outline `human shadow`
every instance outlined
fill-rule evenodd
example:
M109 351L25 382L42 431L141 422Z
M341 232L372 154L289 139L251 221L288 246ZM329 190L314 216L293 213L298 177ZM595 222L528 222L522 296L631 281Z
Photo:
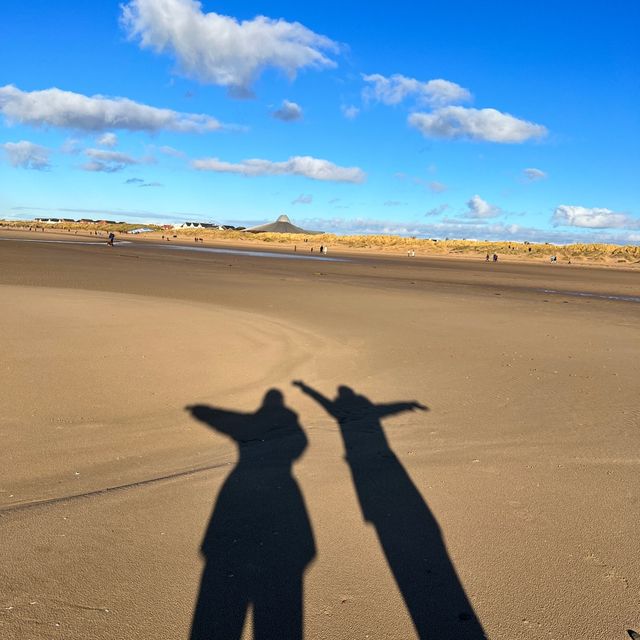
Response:
M240 638L249 607L253 610L253 631L255 640L302 639L303 603L303 580L305 569L315 556L315 542L302 495L292 473L292 465L303 453L307 445L307 438L299 423L297 414L285 406L282 393L272 388L265 395L262 404L255 413L242 413L201 405L187 407L193 417L214 430L229 436L238 446L239 460L221 488L201 548L205 563L191 629L190 640L232 640Z
M346 458L365 521L371 523L375 529L385 556L404 600L419 638L443 640L478 640L487 638L471 606L448 554L437 521L400 461L390 447L380 420L385 417L407 411L429 409L416 402L402 402L387 404L376 404L346 386L339 386L337 396L333 401L299 380L295 385L316 401L338 422L346 452Z

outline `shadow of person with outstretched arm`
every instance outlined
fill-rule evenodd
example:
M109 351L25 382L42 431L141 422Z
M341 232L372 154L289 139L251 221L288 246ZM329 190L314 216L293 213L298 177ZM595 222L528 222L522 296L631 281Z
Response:
M330 400L319 392L297 380L295 385L315 400L338 422L344 443L348 462L364 519L375 527L380 543L415 626L418 637L441 640L480 640L486 637L461 584L449 557L436 520L403 466L390 447L380 420L387 416L407 411L429 409L416 402L403 402L388 404L375 404L363 395L357 395L350 387L340 386L335 400Z
M190 635L191 640L232 640L240 638L249 605L253 610L253 627L255 640L302 639L303 609L303 579L305 570L315 555L315 542L302 495L292 473L292 465L303 453L308 443L296 414L284 405L282 392L272 389L267 392L259 409L254 413L235 412L202 405L187 407L193 417L215 430L232 438L238 446L239 459L220 491L201 549L206 562L202 577Z

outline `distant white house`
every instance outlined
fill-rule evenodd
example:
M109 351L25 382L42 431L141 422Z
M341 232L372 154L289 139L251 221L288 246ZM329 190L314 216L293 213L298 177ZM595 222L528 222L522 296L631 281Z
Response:
M170 228L177 229L205 229L228 230L244 230L244 227L225 224L212 223L193 221L194 222L190 221L179 224L170 225Z
M64 222L76 222L72 219L62 218L35 218L35 221L40 223L43 224L56 224Z
M212 223L193 221L189 221L179 224L174 224L173 227L175 229L187 229L189 228L194 229L217 228L220 226L218 224Z

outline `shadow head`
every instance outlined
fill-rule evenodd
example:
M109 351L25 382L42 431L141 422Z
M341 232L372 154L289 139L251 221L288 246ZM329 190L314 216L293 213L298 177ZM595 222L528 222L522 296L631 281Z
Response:
M272 409L278 409L284 407L284 397L281 391L275 388L267 391L263 399L262 404L263 408Z
M342 400L353 400L356 396L356 395L352 388L345 385L340 385L338 388L338 398Z

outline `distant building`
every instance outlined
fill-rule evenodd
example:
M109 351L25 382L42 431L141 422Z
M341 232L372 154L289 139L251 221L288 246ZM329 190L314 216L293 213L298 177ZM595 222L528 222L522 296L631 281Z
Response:
M264 233L268 232L273 233L310 234L317 234L323 232L305 230L291 223L291 222L287 215L280 215L275 222L269 223L248 228L243 231L253 233Z
M135 235L144 233L148 233L153 231L153 229L145 227L140 227L142 228L138 228L127 231L128 234L133 234Z
M66 218L53 218L49 217L47 218L43 218L37 217L39 218L35 218L35 221L44 224L57 224L63 222L68 223L72 223L76 221L74 219Z
M188 221L183 223L173 225L173 229L184 229L191 228L196 229L215 228L219 228L219 224L195 221Z
M244 230L244 227L237 227L232 225L228 225L196 221L188 221L183 223L171 225L165 225L164 228L181 229L204 229L227 230Z
M40 217L36 218L35 217L35 221L43 224L56 224L62 221L62 219L58 218L38 218Z

